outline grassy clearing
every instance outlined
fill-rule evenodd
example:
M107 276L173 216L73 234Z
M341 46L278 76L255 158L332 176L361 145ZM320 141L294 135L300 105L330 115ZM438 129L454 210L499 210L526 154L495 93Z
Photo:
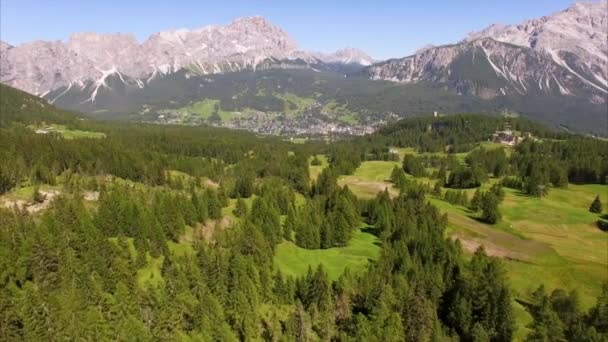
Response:
M173 256L178 257L186 257L195 255L195 252L192 246L192 242L195 240L194 234L194 230L191 226L186 226L184 234L180 238L178 243L171 241L167 241L167 245L169 250Z
M346 114L338 117L338 120L347 124L353 125L357 125L359 122L357 117L353 114Z
M394 188L389 179L394 166L400 166L400 162L386 161L367 161L362 163L360 167L351 175L344 176L340 176L337 183L341 186L347 185L354 194L362 198L370 198L375 197L378 192L388 189L391 194L396 195L398 194L398 190Z
M229 201L228 206L224 207L222 210L222 214L223 216L227 216L234 220L237 220L237 218L234 214L234 211L236 207L237 199L229 199ZM251 197L242 199L245 201L248 211L251 210L252 204L257 195L252 195Z
M484 245L488 253L502 257L516 298L525 298L543 282L549 292L558 287L579 292L582 307L586 309L594 304L603 282L608 279L608 235L596 228L595 223L599 216L588 211L588 207L595 196L599 194L603 203L608 203L608 188L604 185L571 185L564 189L550 189L548 196L541 199L527 196L515 190L505 189L506 197L500 208L503 218L499 224L492 226L479 222L466 208L450 204L441 199L429 196L429 200L443 212L448 213L449 221L447 235L460 239L466 252L472 252L480 245ZM392 185L386 181L397 162L363 162L353 175L339 177L340 185L348 185L355 194L363 198L370 198ZM414 153L412 149L397 149L400 155ZM492 179L481 187L486 190L499 179ZM499 148L493 143L482 143L483 148ZM416 181L434 182L433 180L420 178ZM467 191L470 198L475 189L471 189ZM466 154L459 156L463 161Z
M317 155L317 158L321 161L321 165L310 165L309 168L310 179L311 181L315 181L324 168L325 168L329 165L328 161L327 156L323 155ZM312 158L311 156L309 163L313 160L314 156Z
M315 268L322 263L324 268L328 273L330 280L336 280L343 272L346 267L355 272L361 271L365 269L370 259L375 259L379 256L380 248L377 244L377 238L372 234L359 229L356 230L347 247L314 250L304 249L297 246L294 243L285 241L278 245L274 260L275 266L279 268L284 275L297 276L301 276L306 274L309 267Z
M608 280L608 234L600 231L595 225L598 215L588 212L588 206L596 195L600 194L603 202L607 200L606 186L598 185L571 185L566 189L551 189L548 196L541 199L526 196L508 189L506 198L501 207L505 224L509 225L528 239L541 242L549 246L553 253L543 253L533 260L534 264L523 267L511 261L507 262L513 285L520 295L524 295L539 284L535 279L542 279L549 290L559 287L571 290L575 289L579 292L582 306L587 307L593 305L601 287L602 282Z
M602 202L607 203L606 188L598 185L570 185L568 189L551 189L548 196L542 199L532 198L507 189L506 199L501 206L503 221L494 227L477 221L466 208L449 204L441 199L431 197L428 199L443 212L447 212L449 219L447 234L454 238L460 238L466 252L471 253L480 245L484 245L487 252L502 258L515 298L528 300L530 292L543 283L549 292L556 288L578 291L582 305L585 310L594 305L602 283L608 279L608 234L599 231L594 224L598 216L588 212L588 207L596 194L602 194ZM368 165L366 161L356 173L357 177L349 176L341 177L341 184L348 184L358 196L369 198L374 196L386 183L380 180L393 169L388 163L374 163ZM523 340L528 332L528 326L532 319L529 313L519 304L514 301L514 311L517 327L516 340ZM485 189L498 180L494 179L482 187ZM468 190L470 197L475 190Z
M37 185L32 185L28 183L16 188L11 191L0 196L0 206L7 202L24 201L28 202L32 200L35 188L37 187ZM63 187L55 185L53 186L46 184L42 184L38 186L38 187L40 191L48 192L57 191L61 191Z
M219 106L221 100L213 99L205 99L201 101L198 101L189 106L181 108L180 111L185 111L189 113L193 113L199 116L204 119L207 119L214 113L216 104ZM234 117L234 113L229 111L225 111L220 108L218 114L223 121L228 121Z
M323 105L321 112L326 113L335 117L340 121L348 124L355 125L359 123L358 118L359 114L350 110L347 103L341 104L333 100L331 100Z
M164 279L162 278L161 271L164 259L162 255L157 258L154 258L149 255L146 255L147 265L141 269L137 271L137 281L140 288L156 288L164 286Z
M127 243L127 247L129 252L130 257L134 260L137 258L137 254L138 254L137 250L135 247L134 243L134 239L130 237L125 238L125 239ZM118 247L119 242L117 237L111 237L107 239Z
M283 113L289 116L294 116L300 114L305 110L315 103L315 99L301 97L291 93L274 93L273 96L283 101Z
M164 259L164 255L154 259L150 254L146 254L146 265L137 271L137 281L138 285L141 289L152 288L157 288L160 286L164 286L164 280L161 272ZM131 259L136 260L138 253L135 247L133 238L125 238ZM117 237L112 237L108 240L118 246L119 242ZM176 247L172 245L179 245L168 241L169 248L173 251L172 247Z
M90 138L97 139L106 137L105 133L88 131L68 129L65 125L52 124L52 125L37 126L33 126L29 127L39 132L54 132L60 134L65 139L71 140L73 139Z

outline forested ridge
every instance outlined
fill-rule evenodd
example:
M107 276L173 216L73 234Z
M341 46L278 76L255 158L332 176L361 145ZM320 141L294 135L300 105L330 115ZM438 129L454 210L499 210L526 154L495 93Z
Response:
M608 142L556 133L524 120L508 119L514 129L531 132L543 141L524 140L511 154L475 147L503 125L506 119L471 115L405 120L370 136L331 143L293 144L279 139L208 127L161 126L95 121L60 111L25 94L0 85L0 195L8 196L23 188L34 187L33 202L44 201L37 187L51 186L59 192L44 211L32 212L17 205L0 209L0 341L94 340L293 341L460 341L511 341L516 333L513 298L504 264L481 249L467 256L458 240L446 238L448 218L425 197L434 190L427 185L405 177L405 172L439 180L454 191L485 182L488 175L505 176L498 186L480 196L479 210L488 215L500 207L501 187L517 187L533 195L575 182L605 184L608 173ZM528 339L532 341L602 341L608 339L608 282L590 311L581 310L575 293L557 289L549 293L541 286L526 305L533 318ZM345 247L361 227L376 236L381 255L361 271L347 270L334 281L321 264L300 277L284 276L272 261L279 243L290 243L311 250ZM392 197L387 190L366 201L338 182L338 176L352 173L364 160L399 160L390 147L413 147L422 152L449 151L450 156L407 156L391 177L399 192ZM105 133L104 139L64 139L57 133L38 134L29 126L60 122L71 128ZM310 179L309 162L317 154L327 155L329 164L316 179ZM192 233L197 226L212 230L211 236L200 237ZM474 150L462 163L453 154ZM425 167L432 164L441 170L429 175ZM227 218L232 222L227 228L220 223ZM452 200L463 202L455 191Z

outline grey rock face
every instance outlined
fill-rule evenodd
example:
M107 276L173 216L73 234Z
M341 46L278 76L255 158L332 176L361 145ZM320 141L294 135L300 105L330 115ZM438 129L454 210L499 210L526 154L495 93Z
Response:
M554 62L568 69L576 76L589 85L608 91L608 0L603 0L599 2L577 2L567 9L557 13L537 19L529 20L517 25L493 25L481 31L472 33L465 39L466 43L481 38L492 38L498 41L531 48L537 51L541 51L549 55ZM581 72L577 72L578 68Z
M87 81L95 80L95 86L91 88L90 100L94 101L97 90L101 87L107 87L106 80L109 75L118 75L124 83L135 83L142 87L157 76L175 72L182 69L188 69L196 73L205 74L251 69L268 64L267 60L296 60L313 63L318 63L317 59L310 54L298 50L297 45L284 31L260 17L239 18L224 26L210 26L195 30L184 29L161 32L153 35L140 44L133 35L84 33L72 35L66 43L58 41L53 42L37 41L12 48L3 42L0 48L0 82L10 85L37 95L43 95L54 89L62 87L84 87Z
M608 50L607 45L608 23L608 2L604 0L596 3L577 3L563 11L543 18L530 20L518 25L493 25L479 32L472 33L459 44L436 47L426 47L407 57L383 62L370 66L364 71L370 78L409 83L425 81L446 86L461 93L472 93L484 98L521 94L545 94L582 96L592 103L605 103L608 92Z

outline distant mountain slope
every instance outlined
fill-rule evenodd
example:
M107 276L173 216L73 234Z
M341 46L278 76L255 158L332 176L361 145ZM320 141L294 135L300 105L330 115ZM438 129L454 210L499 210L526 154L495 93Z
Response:
M549 55L524 47L496 41L491 38L484 38L454 45L439 46L427 49L418 54L400 59L391 60L373 65L364 70L371 79L387 80L408 83L427 82L448 87L462 94L471 94L487 99L503 96L532 94L561 95L587 98L591 103L605 103L604 91L580 78L574 77L568 69L556 63Z
M526 21L519 25L494 25L482 31L470 34L463 42L451 45L425 47L412 56L377 63L362 70L363 75L376 80L386 80L403 83L427 83L450 90L458 94L467 94L501 103L511 109L526 113L533 117L544 117L545 122L562 124L566 121L572 122L581 121L578 127L596 127L595 131L606 135L606 105L608 98L608 50L607 46L608 28L608 2L578 3L563 11L543 18ZM572 118L568 119L556 111L563 111L547 103L565 103ZM551 108L541 109L538 104L544 102ZM551 111L555 111L555 117L551 118ZM515 102L520 104L512 107Z
M498 41L531 48L537 51L546 53L554 62L566 68L575 76L590 85L599 89L608 90L608 0L604 0L597 2L576 2L570 7L563 11L537 19L529 20L517 25L493 25L481 31L471 33L464 41L469 42L482 38L492 38Z
M133 82L142 89L154 78L187 69L194 70L200 74L212 74L291 65L313 67L326 61L331 64L371 64L371 58L359 50L352 49L340 50L333 54L319 56L322 60L307 52L298 50L297 44L286 32L261 17L239 18L224 26L208 26L197 30L180 29L160 32L151 36L141 44L131 34L111 34L81 33L73 34L66 43L60 42L37 41L13 47L1 42L0 77L1 82L38 95L45 95L49 92L62 87L83 87L85 83L94 82L95 86L89 88L90 95L87 101L94 101L98 90L107 87L106 80L111 75L119 76L124 82ZM281 65L267 61L283 61Z
M47 102L46 100L6 85L0 84L0 127L5 127L16 122L26 124L46 122L47 123L65 123L72 122L80 117L77 114L59 109Z
M445 114L473 112L492 114L515 112L553 127L559 127L577 131L603 134L604 126L597 124L605 119L605 107L577 97L565 97L555 93L537 92L521 95L514 90L515 96L478 96L470 92L459 94L443 86L438 86L428 81L409 84L382 81L374 81L354 76L349 77L330 71L314 71L310 69L268 69L255 71L245 71L213 75L201 75L185 71L157 77L144 88L140 88L134 83L125 83L116 74L107 78L108 88L100 89L95 102L85 101L89 94L88 87L93 87L94 83L87 83L82 87L62 88L48 94L48 98L54 98L61 94L54 103L60 107L90 113L96 116L153 120L163 113L188 106L205 99L217 99L222 110L239 112L253 110L267 113L270 120L274 118L272 114L286 113L286 107L300 106L298 99L308 102L305 113L330 121L344 115L351 116L359 122L371 124L391 118L430 114L435 111ZM477 92L485 92L492 84L481 78L473 89ZM465 74L472 57L463 59L459 72ZM511 86L508 82L495 79L503 89ZM476 64L486 63L480 54L475 57ZM493 72L491 66L486 66L486 73ZM288 116L288 121L295 118Z
M508 96L512 94L534 93L540 91L547 94L554 93L567 96L582 96L592 103L605 103L608 92L608 50L607 46L608 24L608 4L605 0L597 3L577 3L565 10L550 16L527 21L520 25L493 25L486 29L470 35L459 44L420 49L415 55L379 63L369 67L365 71L369 77L407 83L428 81L447 86L459 92L470 92L482 97ZM467 72L461 73L464 59L470 59ZM478 57L475 65L474 55ZM492 70L488 73L488 64Z

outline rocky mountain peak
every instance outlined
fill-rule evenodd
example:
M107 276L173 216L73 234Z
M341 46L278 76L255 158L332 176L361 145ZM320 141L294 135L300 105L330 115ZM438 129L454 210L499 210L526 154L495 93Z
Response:
M100 87L106 87L105 79L112 74L118 74L125 83L131 80L141 86L158 75L170 73L186 68L204 74L240 70L244 68L255 69L257 65L268 59L280 60L289 59L314 60L310 54L298 50L297 44L287 33L264 18L259 16L238 18L226 25L213 25L194 30L184 29L162 31L152 35L140 44L132 34L115 33L111 34L102 34L91 32L73 34L65 43L60 41L50 42L40 41L21 45L10 49L2 46L2 55L0 81L34 94L44 94L54 89L90 81L95 82L90 100L95 98L96 90Z
M528 20L516 25L492 25L480 31L471 33L464 41L471 41L485 37L489 37L501 42L527 47L540 51L550 56L553 61L571 71L574 76L597 88L608 90L608 0L603 0L598 2L578 2L564 10L541 18Z
M9 49L13 47L9 44L5 42L0 40L0 51L8 50Z
M513 25L494 24L480 31L471 33L458 44L419 49L413 56L391 60L371 66L365 70L369 78L409 83L426 82L434 83L463 94L471 94L485 99L532 94L542 94L546 96L574 96L594 104L605 104L608 100L608 0L597 2L576 3L564 10L545 17L527 20L522 23Z

